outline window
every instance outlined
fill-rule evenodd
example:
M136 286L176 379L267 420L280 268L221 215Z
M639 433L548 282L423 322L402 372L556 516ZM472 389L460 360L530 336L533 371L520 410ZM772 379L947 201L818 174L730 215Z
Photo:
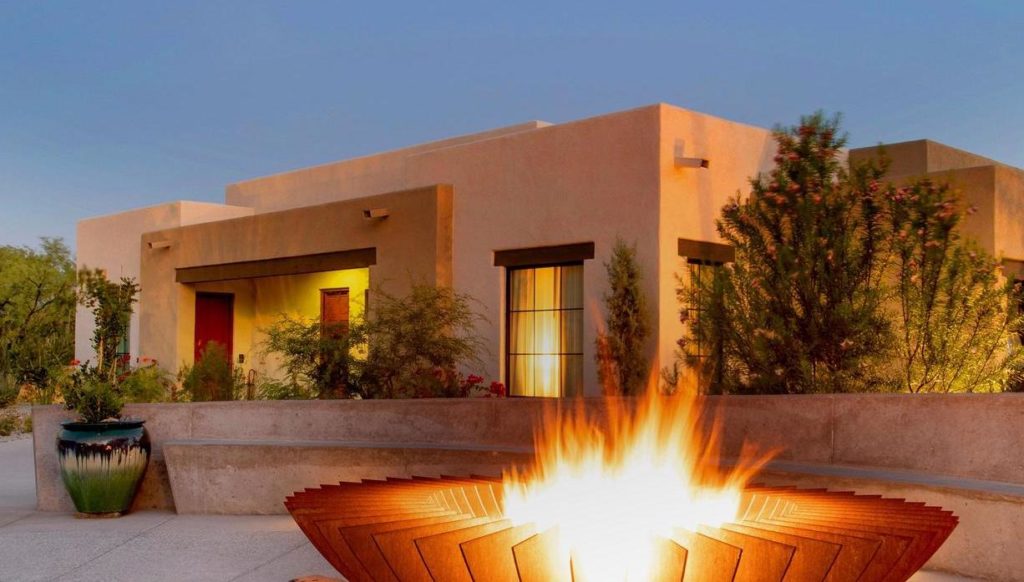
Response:
M686 355L702 361L711 355L710 351L712 347L707 345L697 332L702 316L703 309L700 293L705 292L713 280L722 263L691 258L687 260L687 274L685 303L683 307L687 329L686 334Z
M702 293L707 292L720 268L725 264L734 261L735 255L734 249L726 245L705 241L678 239L678 255L686 259L686 264L681 299L681 318L684 324L684 340L685 354L689 365L680 371L679 387L704 392L721 381L721 367L716 365L712 368L711 363L721 358L710 358L720 354L722 345L710 345L697 333L701 325L707 323Z
M131 357L130 354L130 324L125 327L123 336L119 340L116 355L117 359L125 363L130 362Z
M509 394L515 396L566 396L582 394L583 372L583 264L575 263L541 267L509 268L507 272L507 374Z

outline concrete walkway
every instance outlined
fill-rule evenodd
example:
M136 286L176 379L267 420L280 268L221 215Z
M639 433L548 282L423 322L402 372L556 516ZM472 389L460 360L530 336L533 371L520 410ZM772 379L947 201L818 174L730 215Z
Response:
M118 519L82 520L65 513L35 512L34 472L31 439L0 442L0 582L71 581L178 582L284 582L298 577L318 574L341 578L309 543L289 516L190 516L158 511L137 512ZM951 582L962 579L940 574L922 573L911 579L915 582Z
M280 582L307 575L317 574L337 576L334 570L313 548L288 516L181 516L168 512L149 511L134 513L119 519L83 520L68 514L35 511L34 475L31 438L0 443L0 582L56 581L65 582L126 581L199 581Z

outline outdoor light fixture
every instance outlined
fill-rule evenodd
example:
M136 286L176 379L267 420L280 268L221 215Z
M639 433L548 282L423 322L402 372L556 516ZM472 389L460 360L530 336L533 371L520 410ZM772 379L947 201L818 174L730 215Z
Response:
M709 160L705 158L688 156L684 155L685 151L685 140L677 139L674 146L674 163L677 168L708 168L710 164Z
M362 211L365 219L370 220L379 220L387 218L389 215L389 210L386 208L375 208L371 209L365 209Z
M679 168L708 168L710 163L708 159L701 158L685 157L676 156L675 159L675 166Z
M171 241L167 240L161 240L159 241L151 241L147 243L148 248L152 250L167 249L171 247Z

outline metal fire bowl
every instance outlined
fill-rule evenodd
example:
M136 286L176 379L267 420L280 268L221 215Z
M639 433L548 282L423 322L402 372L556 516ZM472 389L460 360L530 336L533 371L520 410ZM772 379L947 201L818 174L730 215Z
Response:
M531 524L515 526L501 516L501 481L483 477L406 478L328 485L295 493L284 503L301 529L325 558L350 581L472 581L481 582L574 580L571 561L558 559L554 530L540 531ZM664 560L656 580L684 581L780 580L880 581L905 580L925 564L958 524L958 518L949 511L915 502L820 489L750 486L745 491L740 518L719 528L701 528L694 532L681 529L662 541Z

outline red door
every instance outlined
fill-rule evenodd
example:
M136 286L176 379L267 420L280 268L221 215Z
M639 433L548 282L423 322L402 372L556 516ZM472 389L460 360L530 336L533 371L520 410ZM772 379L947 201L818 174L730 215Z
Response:
M211 293L196 293L194 357L197 362L210 342L215 342L223 346L230 362L233 352L233 304L234 298L233 294Z

